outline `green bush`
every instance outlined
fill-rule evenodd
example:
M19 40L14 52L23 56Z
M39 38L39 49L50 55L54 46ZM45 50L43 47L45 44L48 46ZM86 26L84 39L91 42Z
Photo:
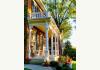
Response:
M61 67L57 61L51 61L50 64L51 67L55 67L56 69L57 70L61 70Z
M61 56L61 62L64 63L66 62L66 56Z
M33 69L24 68L24 70L31 70Z
M60 65L56 65L56 70L61 70L61 66Z
M60 70L73 70L71 69L70 69L68 65L67 64L63 64L62 69Z
M51 61L50 64L51 67L56 67L58 64L58 62L56 61Z

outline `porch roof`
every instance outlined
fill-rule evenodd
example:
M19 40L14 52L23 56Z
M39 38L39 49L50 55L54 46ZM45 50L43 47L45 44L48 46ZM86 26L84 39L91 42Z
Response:
M54 34L57 36L61 33L60 32L54 20L55 19L48 17L50 18L44 18L34 19L30 19L28 20L29 24L37 27L44 32L45 30L45 24L48 23L49 25L49 33L48 31L50 37L53 33Z

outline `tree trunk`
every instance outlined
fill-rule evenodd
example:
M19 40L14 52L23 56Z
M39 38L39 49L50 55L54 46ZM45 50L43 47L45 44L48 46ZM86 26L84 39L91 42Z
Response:
M29 27L27 18L28 8L28 0L24 0L24 63L27 63L28 62L27 53L28 55L27 49L27 45L28 35L28 31Z

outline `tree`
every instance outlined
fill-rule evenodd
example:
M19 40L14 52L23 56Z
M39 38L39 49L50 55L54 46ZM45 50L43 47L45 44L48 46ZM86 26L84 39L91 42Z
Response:
M28 23L27 17L28 11L28 0L24 0L24 58L25 62L24 60L25 64L27 60L26 61L27 49L27 45L28 33L27 29L29 28Z
M70 37L72 28L71 24L66 21L65 21L60 25L60 29L59 27L60 31L63 31L61 32L62 34L62 38L63 40L67 38L68 39Z
M63 55L67 56L65 55L69 55L69 52L72 47L71 43L69 42L71 41L67 41L65 44L65 46L63 54Z
M76 48L72 48L72 46L70 42L71 41L67 41L65 44L65 45L63 53L64 56L69 56L74 60L76 60Z
M50 11L51 14L55 21L57 25L60 30L61 34L62 32L64 36L63 38L69 38L71 34L71 28L72 30L71 24L69 24L68 20L74 18L75 18L76 14L76 1L74 0L54 0L50 1L52 0L47 1L49 0L44 0L44 4L45 4L48 11Z
M72 48L70 51L69 56L74 60L76 60L76 48Z

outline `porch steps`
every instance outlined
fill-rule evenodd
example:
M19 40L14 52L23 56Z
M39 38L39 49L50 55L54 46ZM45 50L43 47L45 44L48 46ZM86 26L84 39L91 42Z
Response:
M39 65L43 63L44 61L44 57L42 56L36 56L34 57L30 60L30 64L39 64Z

